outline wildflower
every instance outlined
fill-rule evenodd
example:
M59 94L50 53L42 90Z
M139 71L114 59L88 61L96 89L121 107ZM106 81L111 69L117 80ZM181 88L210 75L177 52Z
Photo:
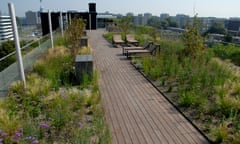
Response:
M45 132L44 135L45 137L49 137L49 133L47 132Z
M39 144L39 142L36 138L36 140L32 141L32 144Z
M3 144L3 140L4 139L0 138L0 144Z
M14 140L18 140L22 137L22 133L18 132L17 131L13 137Z
M40 95L40 98L43 99L46 97L44 95Z
M45 129L49 128L49 125L44 123L39 125L41 129L42 128L47 128Z
M27 139L25 140L29 141L33 141L35 138L31 136L29 136L25 138Z
M0 136L8 136L6 135L8 134L0 129Z
M3 132L2 131L1 136L4 136L2 137L9 135L5 132Z
M78 126L81 127L83 126L83 123L79 122L78 121Z

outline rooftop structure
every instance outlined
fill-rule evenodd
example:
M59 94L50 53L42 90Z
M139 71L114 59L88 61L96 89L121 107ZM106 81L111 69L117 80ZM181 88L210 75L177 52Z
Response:
M89 3L89 11L87 12L82 12L72 11L64 12L62 13L63 17L63 19L68 20L62 23L69 23L70 20L74 18L81 18L85 20L86 20L86 29L91 30L89 29L93 30L96 29L97 25L97 19L96 4L94 3ZM42 30L42 34L45 35L49 33L49 24L48 13L46 12L41 12L41 20ZM52 12L51 15L52 26L52 30L55 30L60 27L60 12Z

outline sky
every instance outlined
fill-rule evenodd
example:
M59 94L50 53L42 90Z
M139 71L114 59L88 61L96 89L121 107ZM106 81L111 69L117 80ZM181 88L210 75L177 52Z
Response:
M96 3L97 12L105 12L107 11L112 13L121 14L125 14L131 12L135 14L151 13L156 16L160 16L161 13L167 13L174 17L177 14L185 14L191 16L197 13L199 17L217 17L221 18L240 17L240 0L42 0L42 6L46 12L49 8L52 11L59 11L76 10L81 12L88 11L88 3ZM3 13L8 13L8 3L11 2L14 4L17 17L18 16L25 16L25 12L29 10L34 11L38 11L40 8L40 0L0 0L0 11Z

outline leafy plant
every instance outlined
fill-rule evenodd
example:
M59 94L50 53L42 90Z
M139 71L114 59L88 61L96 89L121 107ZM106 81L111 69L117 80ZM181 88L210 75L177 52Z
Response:
M67 28L64 35L66 35L63 37L65 37L67 42L71 44L72 44L71 53L72 56L74 56L78 53L79 45L79 37L80 39L83 35L83 32L85 28L86 25L84 20L80 18L76 18L72 19L71 23Z
M204 39L201 34L200 31L202 27L200 21L198 20L196 15L195 14L194 19L192 24L188 23L184 32L183 35L182 39L185 47L183 51L183 53L185 56L189 56L193 58L194 58L200 54L204 48Z

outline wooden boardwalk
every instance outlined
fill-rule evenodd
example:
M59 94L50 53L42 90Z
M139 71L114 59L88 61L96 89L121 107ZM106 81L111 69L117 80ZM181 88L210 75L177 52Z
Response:
M122 52L120 48L113 48L102 36L104 30L96 30L88 33L93 51L94 62L100 74L100 90L102 97L103 104L105 112L105 116L109 125L113 144L162 144L204 144L208 142L174 107L140 74L121 53Z

